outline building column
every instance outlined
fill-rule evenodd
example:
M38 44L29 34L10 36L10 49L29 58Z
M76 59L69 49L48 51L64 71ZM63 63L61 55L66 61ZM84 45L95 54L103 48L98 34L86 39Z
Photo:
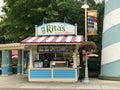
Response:
M102 44L102 54L101 67L100 78L105 79L116 80L120 80L120 34L119 36L120 32L120 7L119 2L120 4L120 0L105 0L105 6L104 21L103 29Z
M7 54L6 50L2 50L2 65L1 66L2 70L1 75L4 76L8 76L8 65L7 58Z
M75 49L73 53L73 68L77 68L78 64L78 46L76 44Z
M33 68L33 50L34 46L30 46L30 53L29 57L30 57L29 65L29 69L32 68Z
M8 50L8 73L11 74L13 70L12 67L12 51L10 50Z
M22 74L24 74L24 62L25 64L24 59L24 50L22 50Z
M22 50L18 50L18 59L17 70L17 74L22 74Z

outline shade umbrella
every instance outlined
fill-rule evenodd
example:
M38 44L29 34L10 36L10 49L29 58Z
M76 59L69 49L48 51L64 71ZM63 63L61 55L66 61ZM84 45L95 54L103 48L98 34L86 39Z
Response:
M87 57L98 57L98 54L91 53L87 55L89 56Z
M14 55L13 57L12 55L12 59L18 59L18 55Z

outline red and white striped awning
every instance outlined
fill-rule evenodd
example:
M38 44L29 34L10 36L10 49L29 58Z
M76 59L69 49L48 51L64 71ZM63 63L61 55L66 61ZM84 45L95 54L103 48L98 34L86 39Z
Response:
M46 36L32 37L28 37L25 39L21 41L21 43L30 44L68 44L66 43L71 44L81 43L83 40L83 36L81 35L75 35L73 36Z

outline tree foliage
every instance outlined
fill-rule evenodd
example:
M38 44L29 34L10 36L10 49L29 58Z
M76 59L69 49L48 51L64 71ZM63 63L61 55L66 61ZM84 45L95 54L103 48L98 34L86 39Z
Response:
M12 42L19 42L23 39L28 36L34 36L34 30L35 25L41 25L43 22L43 18L47 19L44 21L49 22L64 22L64 18L66 17L67 18L67 22L73 24L77 23L78 27L78 34L80 34L84 35L84 9L81 8L82 4L79 0L4 0L5 4L6 3L3 8L3 12L4 11L6 16L3 19L0 23L0 29L1 35L0 37L4 37L7 41L7 39L12 40ZM102 29L103 15L104 7L104 3L100 4L95 4L94 0L88 0L88 4L90 5L90 9L98 10L98 35L96 36L88 36L89 40L89 41L93 41L96 42L97 45L101 45Z

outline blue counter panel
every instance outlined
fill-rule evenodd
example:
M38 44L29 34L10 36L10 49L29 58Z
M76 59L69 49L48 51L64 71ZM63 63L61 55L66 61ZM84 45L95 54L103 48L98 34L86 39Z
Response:
M30 78L52 78L52 74L51 70L30 70Z
M8 66L4 66L4 68L2 65L2 75L7 75L8 73Z
M17 73L22 73L22 66L17 66Z
M54 73L53 77L56 78L75 78L76 74L75 76L76 73L75 70L53 70L53 75Z

